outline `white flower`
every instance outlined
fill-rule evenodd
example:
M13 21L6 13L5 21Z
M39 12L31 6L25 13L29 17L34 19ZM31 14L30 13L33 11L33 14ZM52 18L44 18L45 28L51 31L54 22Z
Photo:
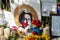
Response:
M4 31L4 37L7 38L10 36L10 28L5 28Z

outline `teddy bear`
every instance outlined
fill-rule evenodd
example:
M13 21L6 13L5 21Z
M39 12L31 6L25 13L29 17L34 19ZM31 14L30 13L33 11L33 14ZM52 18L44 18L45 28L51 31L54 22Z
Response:
M37 35L41 35L43 31L41 28L41 23L39 19L34 19L31 23L30 29L32 32L32 34Z

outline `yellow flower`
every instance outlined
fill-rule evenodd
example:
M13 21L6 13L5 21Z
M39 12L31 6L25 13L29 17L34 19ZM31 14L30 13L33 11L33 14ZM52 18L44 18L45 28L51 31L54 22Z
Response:
M50 40L50 37L47 35L41 34L43 35L35 35L27 36L23 39L26 40L38 40L42 39L46 40Z
M50 37L47 35L42 34L41 38L45 38L46 40L50 40Z
M29 35L31 36L27 36L23 39L26 40L37 40L42 36L36 35Z

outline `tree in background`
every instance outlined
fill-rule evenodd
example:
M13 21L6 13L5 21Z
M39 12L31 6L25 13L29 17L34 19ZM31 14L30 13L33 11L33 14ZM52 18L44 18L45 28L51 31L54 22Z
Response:
M0 0L0 2L1 8L6 10L10 11L10 1L8 0Z
M60 0L57 0L57 3L60 3Z

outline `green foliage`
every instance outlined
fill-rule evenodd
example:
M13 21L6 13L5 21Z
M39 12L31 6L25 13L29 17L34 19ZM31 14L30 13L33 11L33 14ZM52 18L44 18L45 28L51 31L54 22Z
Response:
M47 40L45 38L41 38L40 40Z
M1 0L0 1L0 8L1 6Z
M5 27L5 25L0 25L0 29L2 27Z

